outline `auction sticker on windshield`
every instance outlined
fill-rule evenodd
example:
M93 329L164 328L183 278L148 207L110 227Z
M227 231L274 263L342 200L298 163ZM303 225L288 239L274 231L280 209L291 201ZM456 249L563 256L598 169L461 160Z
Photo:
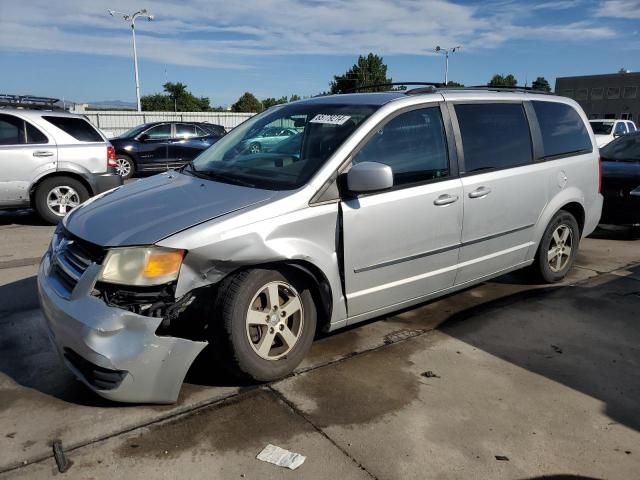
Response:
M310 123L318 123L327 124L342 125L352 117L345 115L340 115L318 114L310 120Z

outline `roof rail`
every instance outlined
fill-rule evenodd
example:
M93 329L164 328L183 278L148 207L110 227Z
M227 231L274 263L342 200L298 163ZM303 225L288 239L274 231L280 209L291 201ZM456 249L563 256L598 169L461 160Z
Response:
M431 89L439 88L445 86L441 83L427 82L394 82L390 83L385 83L377 84L365 85L347 90L343 93L354 93L363 90L374 88L386 87L397 86L422 86L431 87ZM410 93L413 90L409 90L404 93Z
M553 95L553 93L538 89L535 89L531 87L519 86L499 86L479 85L474 86L464 87L458 87L464 89L470 89L485 90L505 92L522 92L522 91L531 93Z
M31 109L62 110L64 110L59 106L55 104L60 100L55 98L25 95L0 94L0 107L24 108Z

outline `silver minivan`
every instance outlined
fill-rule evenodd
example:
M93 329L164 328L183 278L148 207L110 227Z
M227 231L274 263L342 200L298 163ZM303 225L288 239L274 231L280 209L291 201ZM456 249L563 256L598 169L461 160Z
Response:
M33 207L43 219L50 223L58 223L67 213L90 197L122 184L122 180L115 174L116 152L103 135L82 116L54 110L32 110L20 108L2 108L0 112L0 209Z
M189 366L206 346L212 355L211 369L224 369L252 381L269 381L288 375L304 358L318 330L330 331L441 296L513 270L529 266L546 282L560 281L572 267L581 238L595 230L601 211L598 150L582 109L571 99L530 92L422 88L403 92L352 94L320 97L273 107L243 123L181 170L158 175L116 189L94 198L70 213L56 231L38 274L39 296L51 337L68 367L94 391L109 399L130 402L175 402ZM251 151L249 139L272 127L295 129L296 134L260 152Z

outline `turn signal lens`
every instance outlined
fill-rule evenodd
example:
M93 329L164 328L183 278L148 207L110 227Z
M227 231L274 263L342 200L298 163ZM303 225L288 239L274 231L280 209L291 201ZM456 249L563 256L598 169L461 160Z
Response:
M184 253L182 250L174 250L176 251L159 252L149 255L143 274L144 277L151 278L161 277L178 273L181 266Z

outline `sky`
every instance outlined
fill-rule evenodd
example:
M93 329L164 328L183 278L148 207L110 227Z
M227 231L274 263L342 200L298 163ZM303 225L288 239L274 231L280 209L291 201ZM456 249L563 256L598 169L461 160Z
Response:
M334 75L345 73L361 54L372 52L382 56L394 81L442 81L444 77L444 57L434 52L435 46L462 48L450 56L449 79L469 85L485 84L495 73L514 74L522 86L543 75L554 86L555 77L617 72L621 68L640 71L640 0L557 0L553 1L495 0L482 1L421 0L73 0L0 0L0 93L51 96L77 102L117 100L135 101L135 94L130 27L121 16L109 16L108 9L131 13L144 7L155 16L152 22L138 17L136 27L141 90L142 95L160 92L165 81L184 82L194 95L210 97L212 105L229 105L247 90L262 98L295 94L309 96L327 90Z

